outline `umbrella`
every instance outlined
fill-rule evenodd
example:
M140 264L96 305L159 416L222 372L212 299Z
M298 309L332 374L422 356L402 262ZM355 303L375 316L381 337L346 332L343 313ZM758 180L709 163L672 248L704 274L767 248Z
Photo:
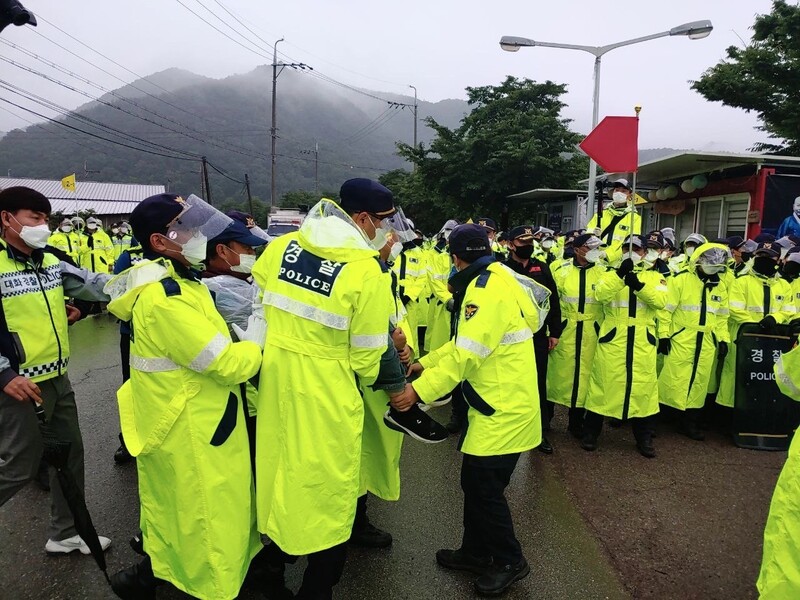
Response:
M73 517L76 531L89 548L97 564L110 584L104 553L87 507L84 495L67 466L67 462L71 446L71 442L58 439L48 424L43 407L32 400L39 423L39 427L43 442L43 459L56 470L57 478Z

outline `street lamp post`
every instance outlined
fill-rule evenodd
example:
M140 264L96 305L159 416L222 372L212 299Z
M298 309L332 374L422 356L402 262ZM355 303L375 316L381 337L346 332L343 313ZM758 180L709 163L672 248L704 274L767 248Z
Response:
M503 50L510 52L517 52L522 47L532 47L537 46L585 51L595 56L592 125L592 130L598 125L599 115L600 69L602 56L613 49L669 36L685 36L691 39L701 39L706 37L711 33L713 26L710 20L702 20L683 24L662 32L619 42L603 46L593 46L544 42L516 36L503 36L500 41L500 45ZM593 214L594 208L595 187L597 175L597 164L590 158L590 163L588 187L588 198L587 220Z
M313 68L303 63L279 63L277 60L277 46L279 42L284 41L284 38L279 38L273 46L273 61L272 65L273 71L272 82L271 133L271 171L270 204L273 208L276 203L276 148L277 134L276 117L277 113L276 108L276 89L277 78L285 67L304 70L305 69L313 70Z

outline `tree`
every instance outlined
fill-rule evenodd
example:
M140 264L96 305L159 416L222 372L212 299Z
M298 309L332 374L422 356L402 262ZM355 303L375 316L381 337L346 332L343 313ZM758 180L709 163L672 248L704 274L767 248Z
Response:
M500 86L467 87L468 103L473 109L462 120L459 128L451 130L428 117L425 123L435 131L436 136L427 149L422 143L416 147L398 143L398 153L416 166L416 171L404 180L402 189L416 194L412 204L428 201L436 208L437 229L448 218L464 219L484 215L499 219L505 207L509 206L512 219L522 219L524 212L506 199L511 194L538 187L558 188L573 187L586 171L588 159L576 152L575 145L583 138L569 129L570 120L560 117L566 86L549 81L542 83L508 76Z
M699 80L692 82L692 88L709 100L721 102L726 105L756 112L762 124L759 129L767 133L772 141L754 143L753 150L791 154L800 154L800 105L797 101L797 94L800 87L800 6L788 4L785 0L773 0L772 11L768 14L757 15L753 27L753 36L749 45L744 48L732 46L726 50L727 58L705 71Z

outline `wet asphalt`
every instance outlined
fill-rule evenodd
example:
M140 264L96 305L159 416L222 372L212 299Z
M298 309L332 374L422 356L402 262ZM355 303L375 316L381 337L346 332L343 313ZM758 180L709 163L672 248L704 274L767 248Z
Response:
M371 497L368 509L372 522L394 534L394 544L389 550L350 549L345 573L334 597L347 600L473 598L471 574L449 572L435 565L435 550L459 545L461 532L462 498L459 483L460 454L455 450L455 438L438 445L425 445L407 439L403 452L401 501L392 504ZM621 599L629 597L603 549L589 530L549 459L536 452L523 455L507 491L518 536L533 571L505 596L510 599L547 598ZM137 478L135 464L116 466L111 458L119 442L115 391L121 381L117 326L113 318L105 315L83 320L71 328L72 357L69 372L76 394L85 446L87 501L98 532L114 540L106 556L110 573L136 562L137 558L127 543L138 524ZM49 510L49 494L31 484L0 509L0 599L93 599L115 598L91 557L76 554L55 558L44 553L45 532ZM304 564L302 560L287 568L287 585L295 591L299 588ZM185 598L177 590L160 588L158 598ZM431 414L446 422L449 408L442 407ZM260 594L244 590L240 598L261 598Z
M712 431L704 444L679 436L669 422L660 424L656 442L659 457L650 461L636 454L629 429L605 429L598 452L587 454L565 432L565 411L558 410L550 438L557 451L550 457L534 451L522 456L507 492L518 536L531 567L531 575L514 586L505 597L511 599L756 598L754 584L761 555L761 537L774 484L786 455L735 449L724 434ZM435 565L435 550L460 544L462 499L459 483L460 454L456 450L456 438L433 446L406 440L401 467L402 489L400 502L390 503L371 498L368 511L374 524L394 534L394 545L388 550L350 549L344 576L334 595L341 600L473 598L471 574L449 572ZM106 554L110 573L130 565L138 559L127 543L138 527L138 502L135 464L116 466L111 458L117 446L118 420L114 393L120 382L117 324L107 315L86 319L71 328L72 357L69 372L76 394L85 446L88 505L99 532L112 538L113 546ZM0 599L102 599L114 597L92 559L76 554L52 559L43 552L50 497L31 484L0 509ZM295 591L299 588L304 562L287 567L287 585ZM160 588L158 599L186 598L174 589ZM430 412L443 423L449 417L448 406ZM245 589L240 598L261 598L260 594Z

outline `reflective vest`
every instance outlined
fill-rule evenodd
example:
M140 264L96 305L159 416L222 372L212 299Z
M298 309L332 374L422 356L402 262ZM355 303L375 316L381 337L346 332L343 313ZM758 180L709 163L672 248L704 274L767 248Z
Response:
M776 276L765 277L752 271L734 279L729 290L729 333L731 340L736 341L741 323L758 322L768 315L773 316L777 323L785 323L794 318L795 312L791 286L784 280ZM725 358L716 403L733 408L735 400L735 384L736 344L732 343Z
M666 307L659 312L658 327L658 339L671 338L671 351L664 359L664 364L658 380L659 402L680 410L703 408L710 379L715 368L718 342L730 343L728 324L728 290L722 277L717 284L706 283L697 276L693 260L686 269L668 279L668 297ZM703 245L695 251L698 256L702 254L710 245Z
M593 363L585 405L586 409L595 413L624 420L633 417L644 417L658 413L658 396L656 366L656 312L665 307L667 299L667 283L660 273L654 269L641 270L637 267L636 271L639 281L645 285L640 291L634 291L626 285L613 269L604 273L596 287L596 298L603 306L604 317L598 333L598 343Z
M354 224L336 216L322 216L319 206L329 206L334 213L338 210L333 202L325 199L311 211L298 232L284 235L271 242L253 268L253 278L262 290L268 330L259 384L256 463L257 475L258 528L288 554L301 555L321 551L349 540L360 488L360 464L364 418L364 403L357 384L371 385L379 373L380 358L386 348L391 291L376 255Z
M131 321L130 378L118 392L121 429L130 453L136 455L144 548L151 559L154 574L196 598L221 600L236 598L252 558L262 546L255 525L254 496L246 426L238 392L240 384L256 374L260 366L261 349L252 342L232 342L225 322L215 308L208 289L200 282L180 276L168 261L143 261L113 278L105 288L113 297L108 310L122 320Z
M108 235L104 232L100 230L96 230L93 234L84 236L84 240L82 244L80 266L91 271L101 273L110 273L113 267L114 259L114 252L112 243Z
M127 235L121 236L114 235L111 239L113 246L113 258L115 262L124 251L129 249L131 247L132 239L133 239L131 235Z
M34 382L46 380L66 373L69 356L69 341L59 258L51 254L34 251L36 258L27 257L0 241L0 300L2 304L2 354L11 361L11 368Z
M622 245L625 239L632 234L641 234L641 216L635 211L633 217L633 225L631 229L631 214L627 207L620 209L609 206L602 211L601 239L607 244L606 251L609 263L614 264L620 259L624 251ZM598 228L598 215L594 214L587 225L588 231Z
M428 315L428 327L425 340L425 349L429 351L435 350L443 345L450 339L451 327L451 313L446 310L446 303L453 297L446 284L452 267L451 261L446 247L440 250L436 248L429 250L426 266L428 287L431 291L432 296L430 300Z
M80 259L80 238L76 236L71 232L67 233L59 230L52 234L48 240L48 245L49 245L69 255L77 265Z
M571 261L554 272L554 278L559 294L562 318L565 325L555 349L549 353L547 376L547 390L548 400L572 408L580 408L584 406L590 372L596 348L597 332L603 319L603 310L595 295L596 285L606 270L601 265L590 265L582 268Z
M395 260L391 270L397 275L397 293L408 312L407 319L411 328L415 330L419 323L421 309L420 300L427 292L428 288L425 254L421 247L414 247L403 251Z
M467 285L459 314L455 338L419 360L425 369L412 384L421 399L427 403L445 395L462 382L461 388L468 406L468 425L460 449L465 454L485 456L522 452L541 444L541 425L532 330L538 330L544 320L530 300L519 296L522 285L511 270L499 263L491 263L486 270ZM528 280L527 285L538 286L535 282Z

